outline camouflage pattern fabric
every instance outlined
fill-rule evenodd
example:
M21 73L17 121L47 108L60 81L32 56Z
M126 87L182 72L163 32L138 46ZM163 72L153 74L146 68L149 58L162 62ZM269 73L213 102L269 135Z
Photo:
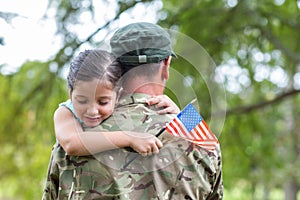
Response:
M164 131L159 137L164 145L159 154L145 157L143 157L127 148L108 151L89 156L68 156L59 144L55 144L53 149L49 166L47 180L43 196L43 199L144 199L223 199L222 164L221 155L219 145L214 152L210 152L185 140L175 137ZM113 115L98 127L88 130L91 131L98 131L129 130L156 134L168 122L175 116L171 115L157 115L154 107L150 107L145 104L145 100L148 96L141 94L135 94L120 100L118 106L115 110Z

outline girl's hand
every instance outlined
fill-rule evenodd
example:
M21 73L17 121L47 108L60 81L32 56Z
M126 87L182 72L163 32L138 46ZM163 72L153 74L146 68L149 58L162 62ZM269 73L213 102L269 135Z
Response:
M158 108L164 108L160 110L159 109L158 114L177 114L181 111L180 110L178 107L168 96L164 95L157 95L159 96L154 96L148 99L147 100L148 105L154 105Z
M127 132L128 137L129 135L130 141L130 147L143 156L145 156L159 153L159 149L163 146L162 142L155 136L148 133L141 133L131 132Z

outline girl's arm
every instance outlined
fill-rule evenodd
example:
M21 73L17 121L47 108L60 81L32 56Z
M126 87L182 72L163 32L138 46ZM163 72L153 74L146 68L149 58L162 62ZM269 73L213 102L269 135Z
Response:
M73 114L66 107L62 106L55 111L54 118L54 124L56 137L58 141L68 155L89 155L107 150L125 147L132 147L136 151L142 155L145 156L152 153L158 153L162 145L161 141L153 135L147 133L142 135L134 132L117 131L105 132L90 132L84 131L78 121L75 119Z

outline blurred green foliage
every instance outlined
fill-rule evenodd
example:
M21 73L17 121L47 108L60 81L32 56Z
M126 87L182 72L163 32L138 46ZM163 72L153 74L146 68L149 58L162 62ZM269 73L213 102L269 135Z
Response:
M300 47L297 41L300 41L300 11L296 1L260 0L245 1L220 0L181 1L180 0L162 1L162 7L157 13L158 23L164 27L182 33L196 41L211 57L205 65L203 59L188 56L196 55L192 45L190 52L184 52L172 61L171 77L166 92L182 107L192 98L197 97L201 112L213 128L222 127L221 131L216 133L221 143L223 158L223 172L225 191L225 199L296 199L300 181L298 170L300 166L300 98L299 94L300 84L299 76L300 56ZM77 53L81 45L86 44L96 47L102 42L94 36L104 31L112 31L114 23L118 21L121 13L131 13L136 6L144 5L149 9L161 1L115 1L115 17L107 18L105 23L83 40L79 40L76 32L72 31L71 26L79 25L84 26L78 19L83 12L90 12L94 17L94 2L89 0L81 1L55 1L49 1L49 7L57 11L56 20L58 33L65 43L53 58L46 62L32 61L24 63L18 72L7 75L0 75L0 110L0 143L2 152L0 156L1 169L0 174L0 198L29 199L40 199L45 179L52 146L55 141L53 126L53 113L59 103L68 98L65 81L62 75L71 58ZM187 48L186 44L175 41L175 49ZM199 62L201 74L191 60ZM108 6L110 2L104 0L97 2ZM6 66L0 63L0 69ZM222 113L226 115L225 122ZM223 95L226 90L226 99Z

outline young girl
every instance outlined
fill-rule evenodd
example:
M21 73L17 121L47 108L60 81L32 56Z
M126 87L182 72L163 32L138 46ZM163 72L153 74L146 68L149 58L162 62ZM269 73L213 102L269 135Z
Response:
M101 50L87 50L80 53L70 65L70 71L67 79L70 92L70 99L59 106L54 115L54 123L56 138L68 155L87 155L111 149L126 147L130 147L142 155L145 156L152 153L158 153L162 145L161 141L156 137L146 132L142 138L138 133L127 131L97 132L84 132L84 127L94 127L98 125L112 114L117 98L119 89L116 84L121 75L121 68L118 63L114 61L114 57L108 52ZM172 113L177 114L179 110L175 103L166 96L162 95L148 99L147 102L150 105L156 104L157 107L163 107L158 113Z

